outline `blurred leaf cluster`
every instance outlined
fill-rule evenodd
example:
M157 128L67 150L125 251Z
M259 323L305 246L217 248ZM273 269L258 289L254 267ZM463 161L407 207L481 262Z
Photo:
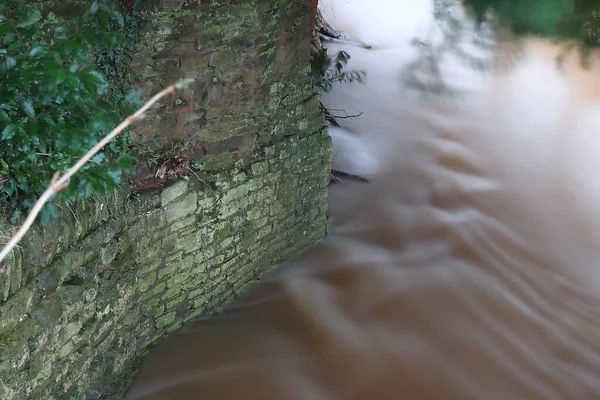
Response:
M63 21L51 13L43 15L35 3L27 0L5 0L0 3L0 121L0 209L15 222L34 205L35 201L44 190L55 172L64 172L139 104L139 92L126 93L128 78L124 59L132 48L131 28L132 21L104 3L94 1L83 15ZM131 168L133 159L124 153L128 145L126 137L109 146L78 173L61 195L66 200L89 197L93 193L104 194L117 185L123 172ZM44 225L56 211L56 205L48 204L42 211L41 219Z
M443 79L440 64L446 56L454 57L475 70L485 70L510 67L521 58L522 54L515 38L530 35L542 37L564 44L564 55L573 50L579 51L583 68L587 66L591 50L600 45L600 14L595 10L600 10L600 2L584 0L433 0L436 30L442 31L441 40L433 39L426 34L413 39L413 43L419 54L415 61L407 65L402 74L402 79L406 85L428 95L454 96L460 94L460 88L454 87L453 82ZM517 45L512 48L501 46L511 40ZM468 16L474 18L464 18L463 10L467 11ZM556 59L558 68L561 62L561 56Z
M600 7L600 3L596 0L464 0L463 4L470 10L479 21L483 21L491 11L496 16L499 23L515 34L533 34L558 39L574 40L588 46L598 46L600 42L598 38L598 17L596 13Z
M341 51L333 57L329 57L324 49L320 49L311 53L311 68L310 77L315 87L324 92L329 92L333 84L337 82L357 82L362 83L365 73L361 71L343 71L351 57L347 52Z

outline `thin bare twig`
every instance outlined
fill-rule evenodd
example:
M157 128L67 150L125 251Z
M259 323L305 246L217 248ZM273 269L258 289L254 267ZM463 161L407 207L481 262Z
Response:
M347 119L360 117L363 113L363 112L358 113L360 114L352 115L347 114L344 116L336 115L325 112L325 116L330 118L337 119Z
M345 109L335 109L327 108L321 103L320 102L320 106L323 111L325 115L325 117L328 122L338 126L336 119L348 119L360 117L363 113L364 112L360 112L359 114L350 115ZM339 111L344 112L345 116L333 114L331 111Z
M57 193L68 186L71 177L102 149L107 144L126 128L142 119L149 108L162 98L173 93L177 90L188 86L195 80L191 79L183 79L173 85L169 86L154 96L136 112L122 122L91 149L72 167L62 176L57 172L53 177L49 186L36 203L32 209L24 223L10 241L0 252L0 262L6 258L12 250L20 241L31 227L39 213L45 204ZM0 267L0 273L5 272L5 267Z
M196 176L199 181L206 185L207 184L204 180L200 178L198 174L191 168L188 165L187 168L188 169Z

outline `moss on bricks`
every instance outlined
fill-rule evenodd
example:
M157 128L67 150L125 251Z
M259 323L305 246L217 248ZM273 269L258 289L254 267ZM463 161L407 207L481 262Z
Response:
M194 213L197 209L198 205L197 204L198 196L198 192L190 192L184 196L181 200L171 202L166 205L165 216L167 223L170 223Z
M173 200L186 193L188 189L189 185L187 180L181 180L164 189L161 193L161 204L163 207Z

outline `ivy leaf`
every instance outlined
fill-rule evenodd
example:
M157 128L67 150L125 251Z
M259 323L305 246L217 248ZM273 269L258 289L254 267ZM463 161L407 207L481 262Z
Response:
M18 80L19 84L21 85L24 90L29 91L31 88L31 75L30 71L26 70L19 75Z
M95 164L101 164L106 161L106 157L104 153L99 153L95 155L90 161Z
M18 126L15 124L8 124L4 129L1 134L0 139L5 140L9 140L13 138L16 132Z
M97 0L94 0L90 7L90 14L93 15L97 13L99 9L99 4Z
M25 100L22 102L22 106L23 110L27 116L31 118L35 117L35 110L33 106L30 101L26 100Z
M90 93L94 95L98 94L102 94L106 91L107 84L102 75L96 71L90 71L89 73L81 75L80 78Z
M40 214L40 222L42 227L46 227L48 224L50 220L50 218L52 214L49 208L50 204L51 203L47 203L45 207L41 209Z
M107 189L108 187L112 188L116 188L118 184L121 180L123 170L116 168L111 168L108 172L108 177L111 179L107 179Z
M41 18L41 16L39 10L29 10L29 12L25 14L25 15L24 19L20 21L17 25L17 27L23 28L28 27L38 22Z
M19 209L15 209L10 219L11 223L16 224L20 218L21 216L21 212Z
M10 168L8 164L2 159L0 159L0 165L2 168L1 170L0 168L0 173L4 175L9 175L10 173Z
M118 166L124 170L125 170L129 171L133 169L133 166L134 158L128 155L122 155L121 157L120 155L118 162Z
M111 118L107 115L105 114L101 114L94 117L91 122L90 127L91 130L100 132L101 133L105 133L110 130L110 129L113 125Z
M125 95L124 103L130 105L134 105L139 103L141 98L141 89L138 88L127 93L126 97Z
M31 57L41 57L47 54L48 53L48 49L46 46L42 45L37 45L32 47L29 53L30 58Z
M54 74L54 81L55 85L58 85L64 82L66 78L66 71L63 69L57 69Z
M72 90L78 90L81 84L80 80L77 74L69 70L70 71L65 71L65 75L66 85L68 85L69 89Z
M11 120L11 119L8 115L5 110L1 109L0 110L0 120L4 122L10 122Z
M3 36L2 41L2 43L7 45L13 43L15 40L16 36L14 32L8 32Z
M27 132L38 141L39 141L39 136L44 133L44 127L42 123L38 121L31 121L26 127Z
M52 118L48 117L46 117L45 119L44 117L44 122L50 127L56 127L57 125L57 124Z
M117 21L120 27L123 27L124 25L124 19L121 13L114 11L113 14L113 16Z
M10 179L9 181L5 182L0 191L4 193L9 197L13 196L15 187L14 179Z
M6 57L5 61L6 69L9 70L15 67L16 65L16 61L14 57Z
M93 186L92 185L89 181L85 181L81 189L81 193L83 198L88 198L93 194L94 190Z

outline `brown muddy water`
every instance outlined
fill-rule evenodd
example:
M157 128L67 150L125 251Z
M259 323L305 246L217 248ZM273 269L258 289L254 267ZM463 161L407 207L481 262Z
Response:
M404 399L417 400L600 399L600 83L596 59L586 71L575 57L567 57L559 68L555 59L561 50L545 41L529 39L488 52L473 44L468 32L458 46L484 65L504 67L478 70L449 53L440 59L436 69L420 62L429 45L443 53L443 28L433 21L431 3L417 0L322 0L321 9L328 22L354 41L374 46L368 50L350 43L329 43L329 54L345 49L352 57L347 68L366 71L365 83L337 85L322 98L326 107L361 117L338 120L340 126L332 129L335 150L334 169L365 177L369 182L344 181L331 187L331 212L337 223L331 236L227 309L223 316L199 322L195 327L174 334L151 353L126 400L249 399L271 400ZM446 87L447 94L430 95L414 86L425 88ZM416 36L423 43L420 48L410 44Z

